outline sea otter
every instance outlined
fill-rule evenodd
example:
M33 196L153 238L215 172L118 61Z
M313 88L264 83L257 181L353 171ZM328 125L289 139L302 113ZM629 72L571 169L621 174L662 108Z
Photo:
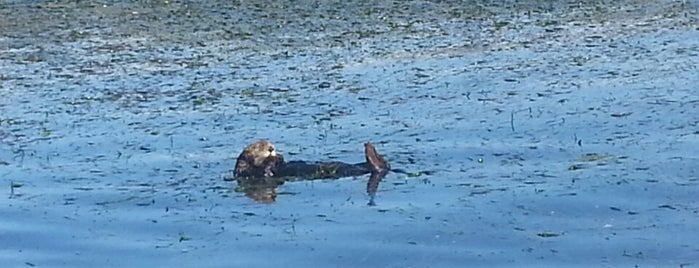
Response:
M245 148L239 155L235 166L234 177L226 177L225 180L237 180L238 186L234 191L244 192L247 197L262 203L272 203L276 201L277 194L276 189L288 181L327 179L333 179L371 174L365 188L370 198L368 205L375 206L374 198L381 181L389 171L405 174L409 176L418 176L422 174L431 174L431 171L426 171L410 173L400 169L391 169L387 161L379 154L371 143L364 144L366 162L353 164L338 162L317 162L295 161L285 162L283 157L268 140L259 140Z
M376 174L385 173L390 170L390 166L386 160L379 154L371 143L365 143L365 154L366 162L353 164L341 162L317 162L295 161L285 162L283 156L277 152L272 143L267 140L260 140L248 146L242 151L237 160L234 172L235 178L266 178L270 177L283 178L300 178L311 179L336 178L354 176L358 176L371 173Z

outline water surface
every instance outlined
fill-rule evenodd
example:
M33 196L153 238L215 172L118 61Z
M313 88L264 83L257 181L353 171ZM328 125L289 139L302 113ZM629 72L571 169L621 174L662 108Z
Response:
M117 3L57 1L4 1L0 6L0 182L6 189L0 203L0 261L4 267L151 266L218 267L224 266L441 267L470 266L691 267L699 262L699 206L697 202L699 126L699 33L696 1L628 1L588 1L536 3L516 1L386 2L250 2L211 1L199 3L125 1ZM267 205L248 198L228 178L239 150L259 138L270 138L287 159L363 161L363 142L372 141L393 166L412 172L430 170L430 174L389 174L382 182L371 206L366 191L367 177L288 182L277 188L276 202Z

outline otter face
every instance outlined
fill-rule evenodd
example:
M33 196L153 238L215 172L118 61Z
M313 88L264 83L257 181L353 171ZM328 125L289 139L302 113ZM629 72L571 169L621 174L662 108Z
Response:
M269 177L273 176L279 166L283 164L283 157L277 153L273 145L268 140L260 140L246 147L238 158L234 172L236 177Z
M274 157L277 155L274 146L267 140L261 140L254 143L245 148L243 153L248 153L252 157L254 166L262 166L266 159L270 157Z

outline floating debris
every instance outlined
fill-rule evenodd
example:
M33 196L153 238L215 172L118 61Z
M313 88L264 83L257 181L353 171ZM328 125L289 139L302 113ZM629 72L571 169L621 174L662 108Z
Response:
M537 233L537 236L544 238L548 238L557 237L562 235L561 233L545 232L539 232L541 233Z

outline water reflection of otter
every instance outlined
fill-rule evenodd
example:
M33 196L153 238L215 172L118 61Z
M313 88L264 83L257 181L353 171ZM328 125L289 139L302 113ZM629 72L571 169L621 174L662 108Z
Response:
M257 201L265 203L273 203L276 198L276 188L286 181L324 179L334 179L343 177L360 176L366 174L372 174L367 185L367 191L372 199L378 187L380 181L390 169L389 164L376 151L372 143L364 143L366 162L353 164L338 162L317 162L295 161L285 162L282 155L277 153L273 145L268 140L261 140L246 147L237 159L234 174L241 190L245 192L247 196Z

